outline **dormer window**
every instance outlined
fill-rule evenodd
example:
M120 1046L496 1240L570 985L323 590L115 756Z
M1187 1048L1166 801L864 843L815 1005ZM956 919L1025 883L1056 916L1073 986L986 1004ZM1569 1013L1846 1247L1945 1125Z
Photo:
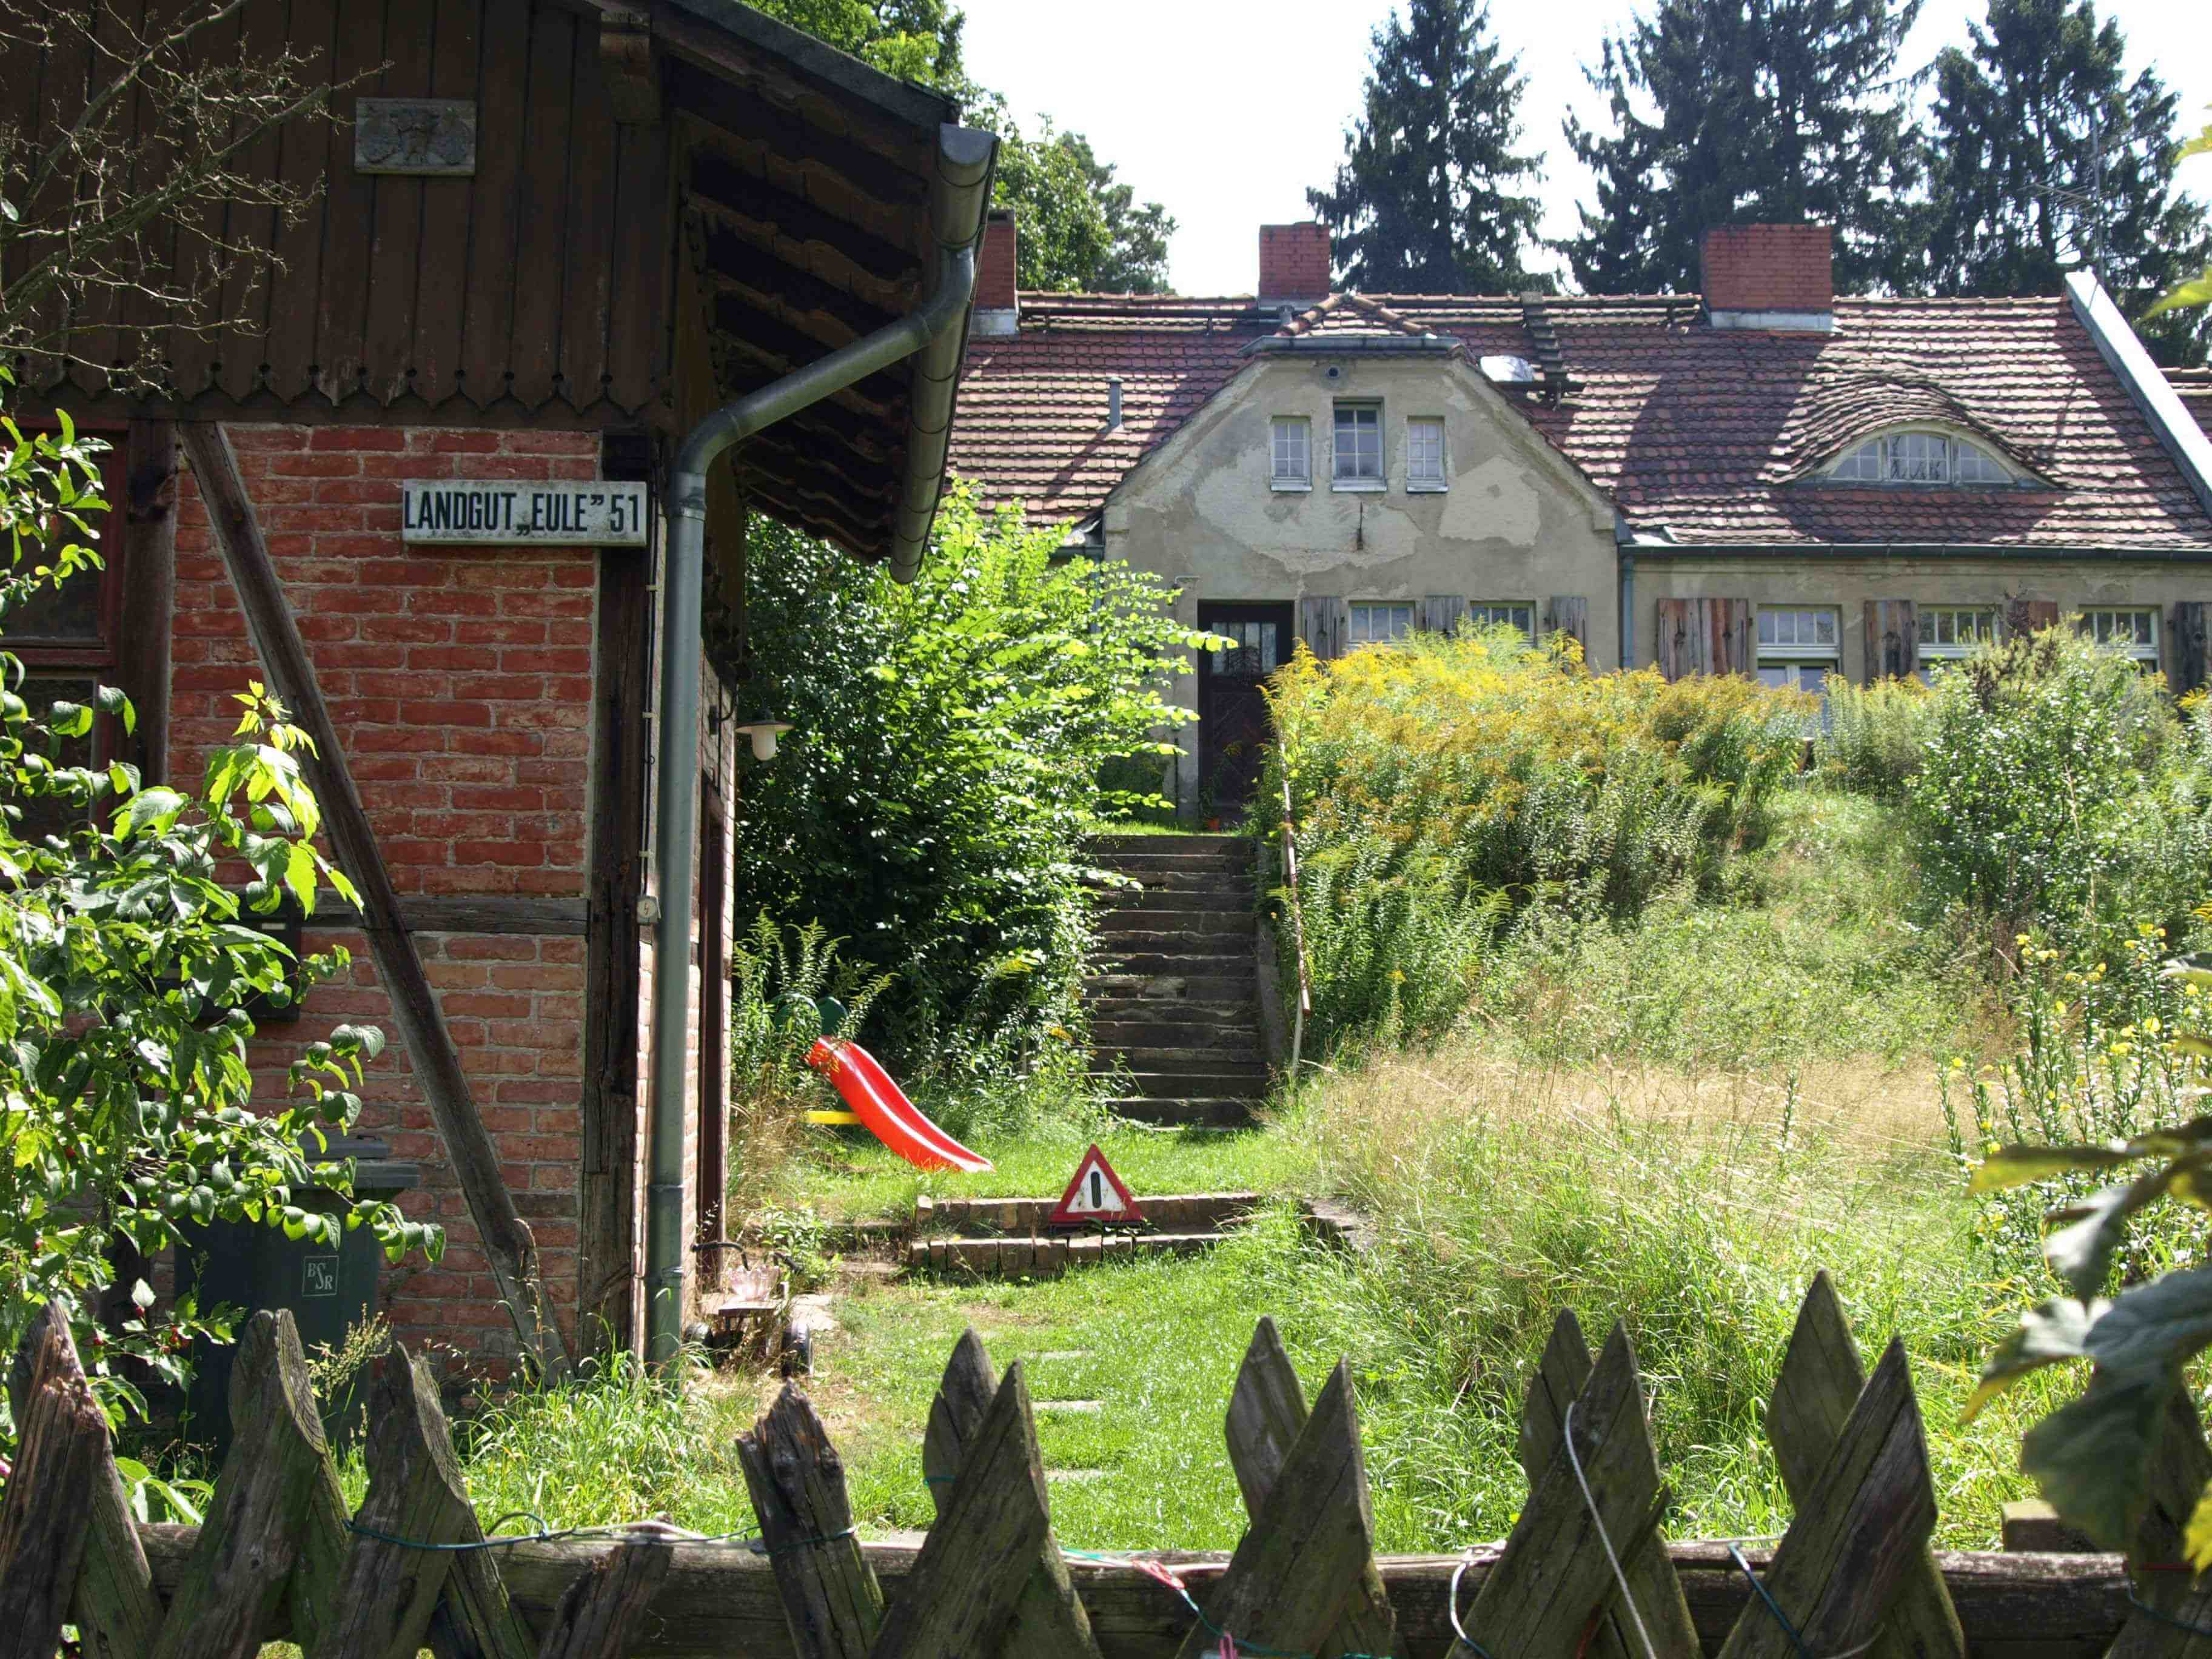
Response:
M1851 448L1828 468L1824 477L1839 482L1924 486L2008 486L2021 481L1984 447L1947 432L1919 430L1887 434Z

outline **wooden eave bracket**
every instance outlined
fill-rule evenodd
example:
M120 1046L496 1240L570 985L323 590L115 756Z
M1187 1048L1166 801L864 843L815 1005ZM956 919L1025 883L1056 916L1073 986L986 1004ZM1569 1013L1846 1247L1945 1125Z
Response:
M653 40L650 14L645 10L609 6L600 9L599 59L615 120L620 126L654 126L664 120L663 64Z

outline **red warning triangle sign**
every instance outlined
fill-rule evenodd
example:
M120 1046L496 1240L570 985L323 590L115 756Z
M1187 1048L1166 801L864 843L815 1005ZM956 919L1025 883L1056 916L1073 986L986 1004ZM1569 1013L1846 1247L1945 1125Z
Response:
M1044 1223L1048 1228L1074 1227L1099 1224L1135 1224L1144 1219L1137 1201L1095 1143L1087 1149L1064 1194Z

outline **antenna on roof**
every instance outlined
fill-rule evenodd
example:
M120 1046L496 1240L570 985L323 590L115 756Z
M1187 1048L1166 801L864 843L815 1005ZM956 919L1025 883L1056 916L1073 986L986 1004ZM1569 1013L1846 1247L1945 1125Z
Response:
M2105 282L2107 250L2106 212L2105 204L2105 147L2100 111L2092 110L2089 126L2091 188L2086 192L2050 179L2031 190L2075 211L2087 222L2087 267L2101 286Z

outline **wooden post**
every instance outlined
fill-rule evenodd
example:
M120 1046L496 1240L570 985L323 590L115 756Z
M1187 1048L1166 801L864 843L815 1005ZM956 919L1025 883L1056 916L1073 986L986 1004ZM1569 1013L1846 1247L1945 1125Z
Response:
M343 1507L291 1312L264 1310L252 1316L240 1336L229 1394L234 1436L189 1565L172 1599L153 1659L252 1659L284 1610L294 1640L311 1654L317 1651L331 1612L330 1596L347 1550Z
M69 1618L77 1626L86 1659L137 1659L151 1650L161 1626L162 1607L105 1429L89 1500L88 1532ZM65 1366L82 1377L82 1365L69 1333L67 1316L58 1304L49 1303L33 1320L10 1368L8 1389L15 1420L21 1426L27 1422L34 1378L51 1340L58 1338Z
M23 1348L24 1385L17 1396L18 1455L0 1503L0 1655L9 1659L53 1659L85 1559L94 1497L103 1474L112 1473L105 1415L92 1395L59 1310L51 1304L33 1325Z
M1194 1659L1217 1650L1224 1631L1238 1644L1298 1652L1316 1652L1362 1590L1372 1549L1371 1511L1348 1370L1340 1361L1287 1454L1219 1583L1205 1600L1205 1622L1192 1625L1177 1650L1179 1659Z
M901 1593L884 1619L870 1659L971 1659L1000 1635L1031 1582L1031 1570L1050 1542L1048 1504L1022 1364L1011 1364L986 1415L964 1449L962 1470L945 1509L928 1533ZM1049 1650L1018 1632L1010 1633L1018 1652L1040 1656Z
M625 1659L632 1639L673 1561L673 1551L665 1540L629 1541L604 1557L573 1583L562 1600L539 1651L539 1659Z
M855 1538L842 1461L805 1395L788 1382L751 1433L739 1437L739 1455L799 1659L866 1659L883 1623L884 1596Z
M1559 1314L1525 1401L1519 1436L1519 1461L1533 1490L1563 1442L1565 1407L1585 1390L1594 1369L1579 1323L1571 1310ZM1634 1605L1663 1652L1695 1652L1697 1638L1678 1578L1656 1528L1632 1551L1617 1544ZM1592 1659L1644 1659L1626 1608L1615 1603L1601 1617L1589 1639Z
M1272 1317L1262 1316L1258 1322L1232 1391L1225 1426L1228 1449L1248 1513L1255 1524L1309 1414L1302 1389ZM1330 1639L1346 1650L1377 1656L1402 1654L1395 1617L1371 1550L1364 1565L1362 1580Z
M380 1360L369 1406L367 1449L368 1484L316 1659L416 1659L453 1574L465 1559L489 1580L502 1611L505 1599L488 1553L435 1547L477 1541L482 1537L453 1448L434 1381L426 1367L395 1342ZM468 1632L469 1648L492 1659L526 1659L531 1650L511 1619L476 1620L477 1599L463 1595L454 1620Z
M969 1327L957 1341L931 1408L923 1445L924 1474L941 1522L950 1504L969 1447L977 1443L999 1387L980 1337ZM1048 1532L1015 1609L1005 1653L1047 1659L1055 1655L1098 1656L1086 1611L1073 1588L1057 1542Z
M417 1080L442 1139L502 1297L524 1347L541 1376L557 1377L567 1372L567 1352L541 1290L534 1240L503 1180L498 1153L478 1115L449 1029L410 934L306 647L225 434L214 422L187 422L182 428L184 446L251 636L275 690L317 750L309 762L335 860L355 882L362 897L362 925Z
M1759 1599L1743 1609L1722 1649L1719 1659L1792 1659L1804 1652L1829 1656L1848 1653L1871 1641L1890 1615L1898 1590L1925 1549L1937 1515L1923 1431L1902 1344L1893 1340L1843 1427L1764 1575L1765 1589L1781 1617Z
M1864 1386L1864 1370L1829 1273L1822 1270L1809 1287L1781 1365L1766 1415L1766 1431L1794 1507L1805 1513L1820 1474ZM1873 1653L1879 1659L1965 1659L1965 1638L1932 1551L1925 1547L1906 1566L1893 1608Z
M1618 1323L1579 1394L1560 1406L1560 1431L1550 1442L1519 1519L1464 1622L1472 1637L1492 1654L1574 1654L1617 1601L1621 1583L1613 1563L1637 1560L1653 1535L1668 1502L1650 1438L1635 1358L1625 1327ZM1698 1651L1678 1584L1650 1585L1648 1571L1631 1591L1656 1590L1656 1604L1620 1608L1624 1627L1641 1627L1659 1659L1697 1659ZM1531 1393L1548 1395L1552 1382L1564 1383L1572 1352L1555 1326L1554 1378L1540 1374ZM1526 1437L1528 1416L1544 1422L1548 1407L1532 1404L1523 1419ZM1641 1657L1646 1650L1641 1635L1632 1651ZM1535 1449L1524 1439L1524 1455Z
M2177 1387L2168 1401L2160 1445L2147 1466L2150 1491L2131 1553L2136 1563L2177 1563L2185 1560L2187 1525L2212 1474L2212 1455L2188 1393ZM2138 1601L2110 1650L2108 1659L2212 1659L2212 1638L2197 1633L2212 1627L2212 1577L2181 1571L2155 1571L2139 1574Z

